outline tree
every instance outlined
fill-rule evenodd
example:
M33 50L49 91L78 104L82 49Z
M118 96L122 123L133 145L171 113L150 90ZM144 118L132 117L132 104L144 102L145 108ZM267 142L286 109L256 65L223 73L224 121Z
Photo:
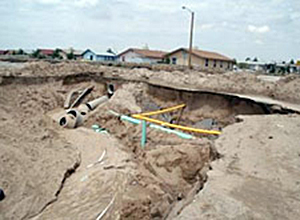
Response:
M244 60L247 61L251 61L251 59L252 58L248 57Z
M59 49L57 49L53 52L52 57L53 59L58 58L58 59L62 59L62 56L60 54L61 50Z
M253 60L253 62L258 62L258 58L256 56Z
M71 52L67 54L67 59L72 60L75 58L73 51L71 51Z
M20 48L17 52L18 55L24 55L24 51L21 49Z
M32 54L32 57L37 58L39 58L40 52L39 50L35 50Z
M291 58L290 64L293 65L295 64L295 61L292 59Z

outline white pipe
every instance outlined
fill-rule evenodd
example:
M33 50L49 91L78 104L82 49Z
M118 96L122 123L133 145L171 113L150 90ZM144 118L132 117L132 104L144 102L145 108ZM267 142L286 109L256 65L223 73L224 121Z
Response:
M73 115L69 115L67 114L65 115L59 119L59 122L60 126L64 127L65 128L75 128L76 126L76 119Z
M94 100L87 103L86 104L90 110L94 110L95 108L101 104L102 104L108 101L109 99L107 95L100 97Z

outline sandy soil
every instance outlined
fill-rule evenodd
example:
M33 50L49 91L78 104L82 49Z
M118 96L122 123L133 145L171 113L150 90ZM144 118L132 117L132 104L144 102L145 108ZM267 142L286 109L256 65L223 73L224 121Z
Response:
M88 63L52 63L28 63L21 68L6 66L0 69L0 76L5 77L19 76L6 84L0 79L0 187L4 189L7 197L0 204L0 219L96 219L107 206L111 205L102 219L200 219L239 219L243 217L247 219L273 219L279 218L292 219L298 215L299 203L295 197L299 185L297 181L299 174L297 170L299 153L297 148L298 138L299 117L294 115L279 115L265 116L265 106L244 100L213 94L192 93L161 88L142 83L146 80L163 81L171 84L189 85L203 89L232 92L254 93L297 103L300 99L297 94L300 82L298 76L290 76L274 81L261 80L254 75L230 73L222 75L214 75L196 72L155 72L144 69L128 69L102 66ZM185 102L187 106L181 119L181 124L197 127L203 119L214 119L217 123L213 129L225 130L219 139L196 135L194 140L183 140L176 136L151 129L147 133L147 145L145 150L140 148L141 127L122 121L108 111L112 110L124 115L160 109ZM94 84L94 90L84 101L92 100L105 92L105 84L97 79L83 80L77 77L76 73L88 73L117 78L115 82L117 90L111 100L90 114L82 127L72 130L63 129L58 125L57 121L68 93L75 88L84 88ZM107 129L108 133L96 133L90 128L95 123ZM70 75L69 79L47 80L42 76ZM159 116L158 119L169 120L178 117L178 113ZM244 122L237 123L236 115L253 115L243 118ZM35 83L31 83L22 77L36 77ZM92 166L100 157L104 160ZM212 171L207 174L215 160ZM219 161L219 152L224 156Z
M212 164L213 170L208 173L208 181L204 188L195 198L194 202L189 205L176 219L259 219L298 219L300 212L299 192L300 192L299 172L300 162L299 138L300 116L296 115L284 116L275 115L271 116L261 116L243 117L243 122L232 125L226 128L223 135L216 142L216 148L224 156Z
M237 93L264 96L295 103L300 103L300 96L298 95L300 91L300 77L297 75L290 75L282 77L278 80L266 80L262 77L254 74L229 72L222 74L214 74L188 70L182 71L153 71L146 69L135 69L112 67L104 66L96 63L76 62L64 62L53 64L41 61L39 62L33 62L25 63L23 68L0 68L0 76L43 76L66 75L70 75L78 73L101 73L106 76L120 77L130 80L150 80L168 83L174 85L189 85L196 88L213 91Z
M0 145L0 187L4 189L6 194L6 199L0 205L0 219L27 219L41 211L49 202L55 201L57 192L60 190L61 183L67 170L71 169L75 166L79 159L76 149L72 146L52 128L52 121L43 115L62 101L61 97L57 94L52 92L55 85L51 84L42 87L34 86L20 88L13 85L0 87L0 121L0 134L1 138Z
M206 179L204 170L209 166L209 162L215 158L215 152L211 141L193 140L184 142L178 137L155 131L149 131L146 151L141 151L140 142L141 127L122 122L117 118L108 113L109 108L124 113L140 111L141 107L137 103L137 95L144 90L142 86L134 92L132 84L124 85L109 103L96 111L86 123L86 128L80 128L73 130L64 130L52 119L62 105L67 93L75 85L63 85L59 82L38 85L24 86L7 85L1 87L1 117L2 122L1 127L1 180L0 185L5 190L7 197L0 205L1 219L94 219L105 208L112 198L116 200L106 219L134 219L165 218L176 205L178 201L194 195L203 185ZM96 134L90 127L91 124L98 122L109 130L109 135ZM87 168L88 164L93 164L105 150L106 154L104 163L91 168ZM103 86L95 84L95 93L88 98L93 99L103 93ZM75 86L84 88L91 83L82 83ZM132 102L120 102L124 100L131 97Z

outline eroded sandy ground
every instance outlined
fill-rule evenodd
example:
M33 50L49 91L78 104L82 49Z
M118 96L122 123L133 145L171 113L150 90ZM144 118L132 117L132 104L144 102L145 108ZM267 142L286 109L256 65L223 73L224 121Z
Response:
M1 68L0 105L0 187L4 189L7 196L0 204L0 219L96 219L107 206L111 205L102 219L280 219L296 219L300 211L299 196L299 134L300 118L298 114L279 115L264 115L272 113L290 113L252 102L236 98L213 94L178 91L145 83L159 81L166 83L226 92L242 92L246 94L258 94L298 104L299 76L290 76L271 82L265 81L254 75L238 75L231 73L217 76L193 72L154 72L143 69L128 69L95 65L84 63L66 63L51 64L43 63L25 64L23 69L9 67ZM167 107L182 103L188 104L180 123L194 127L199 126L199 121L210 117L218 122L213 129L224 129L224 133L217 139L195 135L195 140L183 140L176 136L149 129L146 150L140 148L141 127L120 120L108 112L112 110L126 115ZM83 126L74 130L62 129L54 119L61 110L67 94L76 87L85 88L91 85L95 86L94 90L85 101L101 96L105 92L103 76L114 77L117 91L110 101L93 112ZM90 127L94 124L98 124L108 129L108 134L96 133ZM236 115L245 115L242 122L237 123ZM89 166L103 156L103 161L93 166ZM63 76L60 78L44 78L45 76ZM88 77L77 76L82 73L89 73Z
M275 115L271 116L261 116L243 117L243 122L235 124L225 128L224 133L216 142L216 148L224 157L212 163L213 170L208 173L209 178L203 190L196 196L194 201L175 219L292 219L298 219L300 212L300 182L299 178L300 172L300 150L299 146L300 140L300 117L297 115L286 116Z

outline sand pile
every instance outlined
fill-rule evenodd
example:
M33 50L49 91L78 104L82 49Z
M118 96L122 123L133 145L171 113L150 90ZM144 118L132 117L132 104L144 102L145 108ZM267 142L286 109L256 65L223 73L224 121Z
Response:
M0 121L0 149L0 187L5 190L6 198L0 205L0 219L27 219L39 213L48 204L55 201L65 175L68 169L73 170L78 164L80 159L75 148L67 143L52 127L52 123L44 114L49 110L56 107L62 100L55 90L55 84L40 86L21 86L17 87L13 85L0 87Z

